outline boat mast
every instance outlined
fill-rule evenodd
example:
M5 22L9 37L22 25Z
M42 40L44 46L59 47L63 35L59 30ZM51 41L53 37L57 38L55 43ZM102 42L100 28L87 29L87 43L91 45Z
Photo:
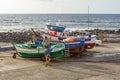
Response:
M89 4L88 7L88 22L87 20L88 24L88 31L89 29Z

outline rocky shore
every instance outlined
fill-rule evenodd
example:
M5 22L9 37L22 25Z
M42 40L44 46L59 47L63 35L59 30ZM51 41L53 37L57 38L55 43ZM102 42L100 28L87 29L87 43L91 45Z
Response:
M26 42L30 40L33 33L31 32L33 31L25 31L23 32L4 32L0 33L0 42L16 42L21 43Z
M14 31L8 32L4 32L0 33L0 42L14 42L23 43L31 40L31 35L32 37L33 33L30 29L29 31L17 32L12 32ZM99 37L97 38L100 39L105 42L120 42L120 35L119 37L120 33L120 29L116 31L114 30L102 30L97 29L93 30L87 30L85 31L89 32L93 34L95 34Z
M97 35L98 39L102 40L104 42L108 42L112 43L110 42L115 43L120 43L120 29L118 30L102 30L97 29L93 30L89 30L89 32L90 32Z

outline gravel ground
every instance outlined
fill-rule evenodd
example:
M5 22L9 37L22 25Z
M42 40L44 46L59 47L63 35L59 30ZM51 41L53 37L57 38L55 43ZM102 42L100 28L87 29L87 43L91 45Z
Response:
M14 59L12 57L11 51L8 51L0 52L0 80L120 80L120 43L106 43L99 46L97 46L93 49L92 49L85 53L88 54L80 57L73 57L65 58L57 60L52 61L50 65L46 67L44 61L40 61L40 59L38 58L22 58L18 56L16 57L18 58ZM8 45L5 43L0 43L0 45Z

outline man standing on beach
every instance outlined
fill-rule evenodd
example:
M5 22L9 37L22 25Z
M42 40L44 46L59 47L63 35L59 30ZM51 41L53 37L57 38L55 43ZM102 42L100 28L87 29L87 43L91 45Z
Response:
M50 51L51 53L52 49L50 49L50 44L48 39L45 35L45 37L42 43L43 45L46 49L44 53L45 53L46 65L50 64L50 59L51 61L50 56Z
M81 53L84 52L85 48L84 49L85 44L85 40L84 35L86 34L82 33L81 45Z

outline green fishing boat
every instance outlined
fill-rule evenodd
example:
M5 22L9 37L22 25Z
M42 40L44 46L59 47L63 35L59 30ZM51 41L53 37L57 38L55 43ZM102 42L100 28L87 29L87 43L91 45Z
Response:
M36 58L37 57L44 57L44 53L46 49L41 45L39 46L34 45L36 44L28 44L30 45L26 44L14 44L14 46L16 49L17 54L22 57L28 58L32 57ZM65 48L64 44L61 43L59 44L50 45L50 49L52 49L51 54L50 52L51 57L57 58L61 58L64 57L64 48Z

